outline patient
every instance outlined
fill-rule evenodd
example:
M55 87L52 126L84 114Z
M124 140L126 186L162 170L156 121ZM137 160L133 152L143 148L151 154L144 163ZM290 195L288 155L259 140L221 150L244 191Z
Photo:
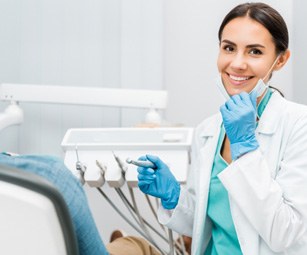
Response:
M88 204L87 199L81 184L79 182L66 167L61 159L49 156L28 155L20 156L12 156L7 153L0 153L0 164L17 168L40 175L45 178L56 186L62 195L68 206L75 229L79 247L80 255L156 255L161 254L145 240L141 238L131 236L118 238L112 242L105 246L102 240L95 224L90 210Z

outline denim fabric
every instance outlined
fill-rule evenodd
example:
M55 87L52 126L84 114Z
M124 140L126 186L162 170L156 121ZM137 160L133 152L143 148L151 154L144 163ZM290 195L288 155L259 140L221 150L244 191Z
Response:
M68 206L76 232L79 247L80 255L107 255L108 253L102 241L90 211L85 193L80 183L71 173L66 167L61 159L55 157L35 155L13 156L9 156L4 154L0 154L0 164L7 165L40 175L55 185L62 195Z

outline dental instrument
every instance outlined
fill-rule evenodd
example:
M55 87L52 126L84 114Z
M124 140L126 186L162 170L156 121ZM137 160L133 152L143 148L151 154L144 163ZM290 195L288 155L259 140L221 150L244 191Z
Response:
M78 150L77 146L76 144L75 150L77 158L76 165L76 169L82 173L83 175L84 173L85 172L87 167L86 166L86 165L82 163L79 159Z
M96 164L101 171L101 172L103 175L106 171L106 166L102 164L102 163L97 160L96 159Z
M125 175L126 170L127 172L127 167L123 162L114 152L113 150L112 153L117 163L121 170L123 175Z
M97 164L93 164L93 161L88 162L89 164L87 165L86 170L84 173L84 181L91 187L101 187L104 185L105 181L105 173L106 167L103 165L97 160L94 162Z
M79 176L77 176L81 183L83 184L85 183L84 174L86 170L86 165L84 164L79 160L78 149L77 145L76 144L75 149L77 160L75 164L75 168L77 171L77 175Z
M133 160L129 158L127 158L126 161L128 164L132 164L140 167L145 167L155 169L156 167L153 163L149 161Z

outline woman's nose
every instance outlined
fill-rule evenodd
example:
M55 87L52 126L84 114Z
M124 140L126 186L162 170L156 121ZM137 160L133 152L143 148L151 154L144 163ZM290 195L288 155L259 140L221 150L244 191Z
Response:
M243 70L247 68L247 62L245 56L243 54L239 54L239 53L235 55L234 55L230 65L232 66L230 67L236 70Z

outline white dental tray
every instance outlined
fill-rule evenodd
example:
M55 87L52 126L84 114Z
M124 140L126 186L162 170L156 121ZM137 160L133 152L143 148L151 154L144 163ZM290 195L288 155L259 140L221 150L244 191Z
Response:
M76 146L77 146L79 150L99 150L103 149L108 150L112 149L119 150L119 149L132 150L138 149L138 150L151 148L149 149L186 149L191 145L193 130L192 128L86 128L82 129L70 129L66 132L61 145L64 150L75 150Z

